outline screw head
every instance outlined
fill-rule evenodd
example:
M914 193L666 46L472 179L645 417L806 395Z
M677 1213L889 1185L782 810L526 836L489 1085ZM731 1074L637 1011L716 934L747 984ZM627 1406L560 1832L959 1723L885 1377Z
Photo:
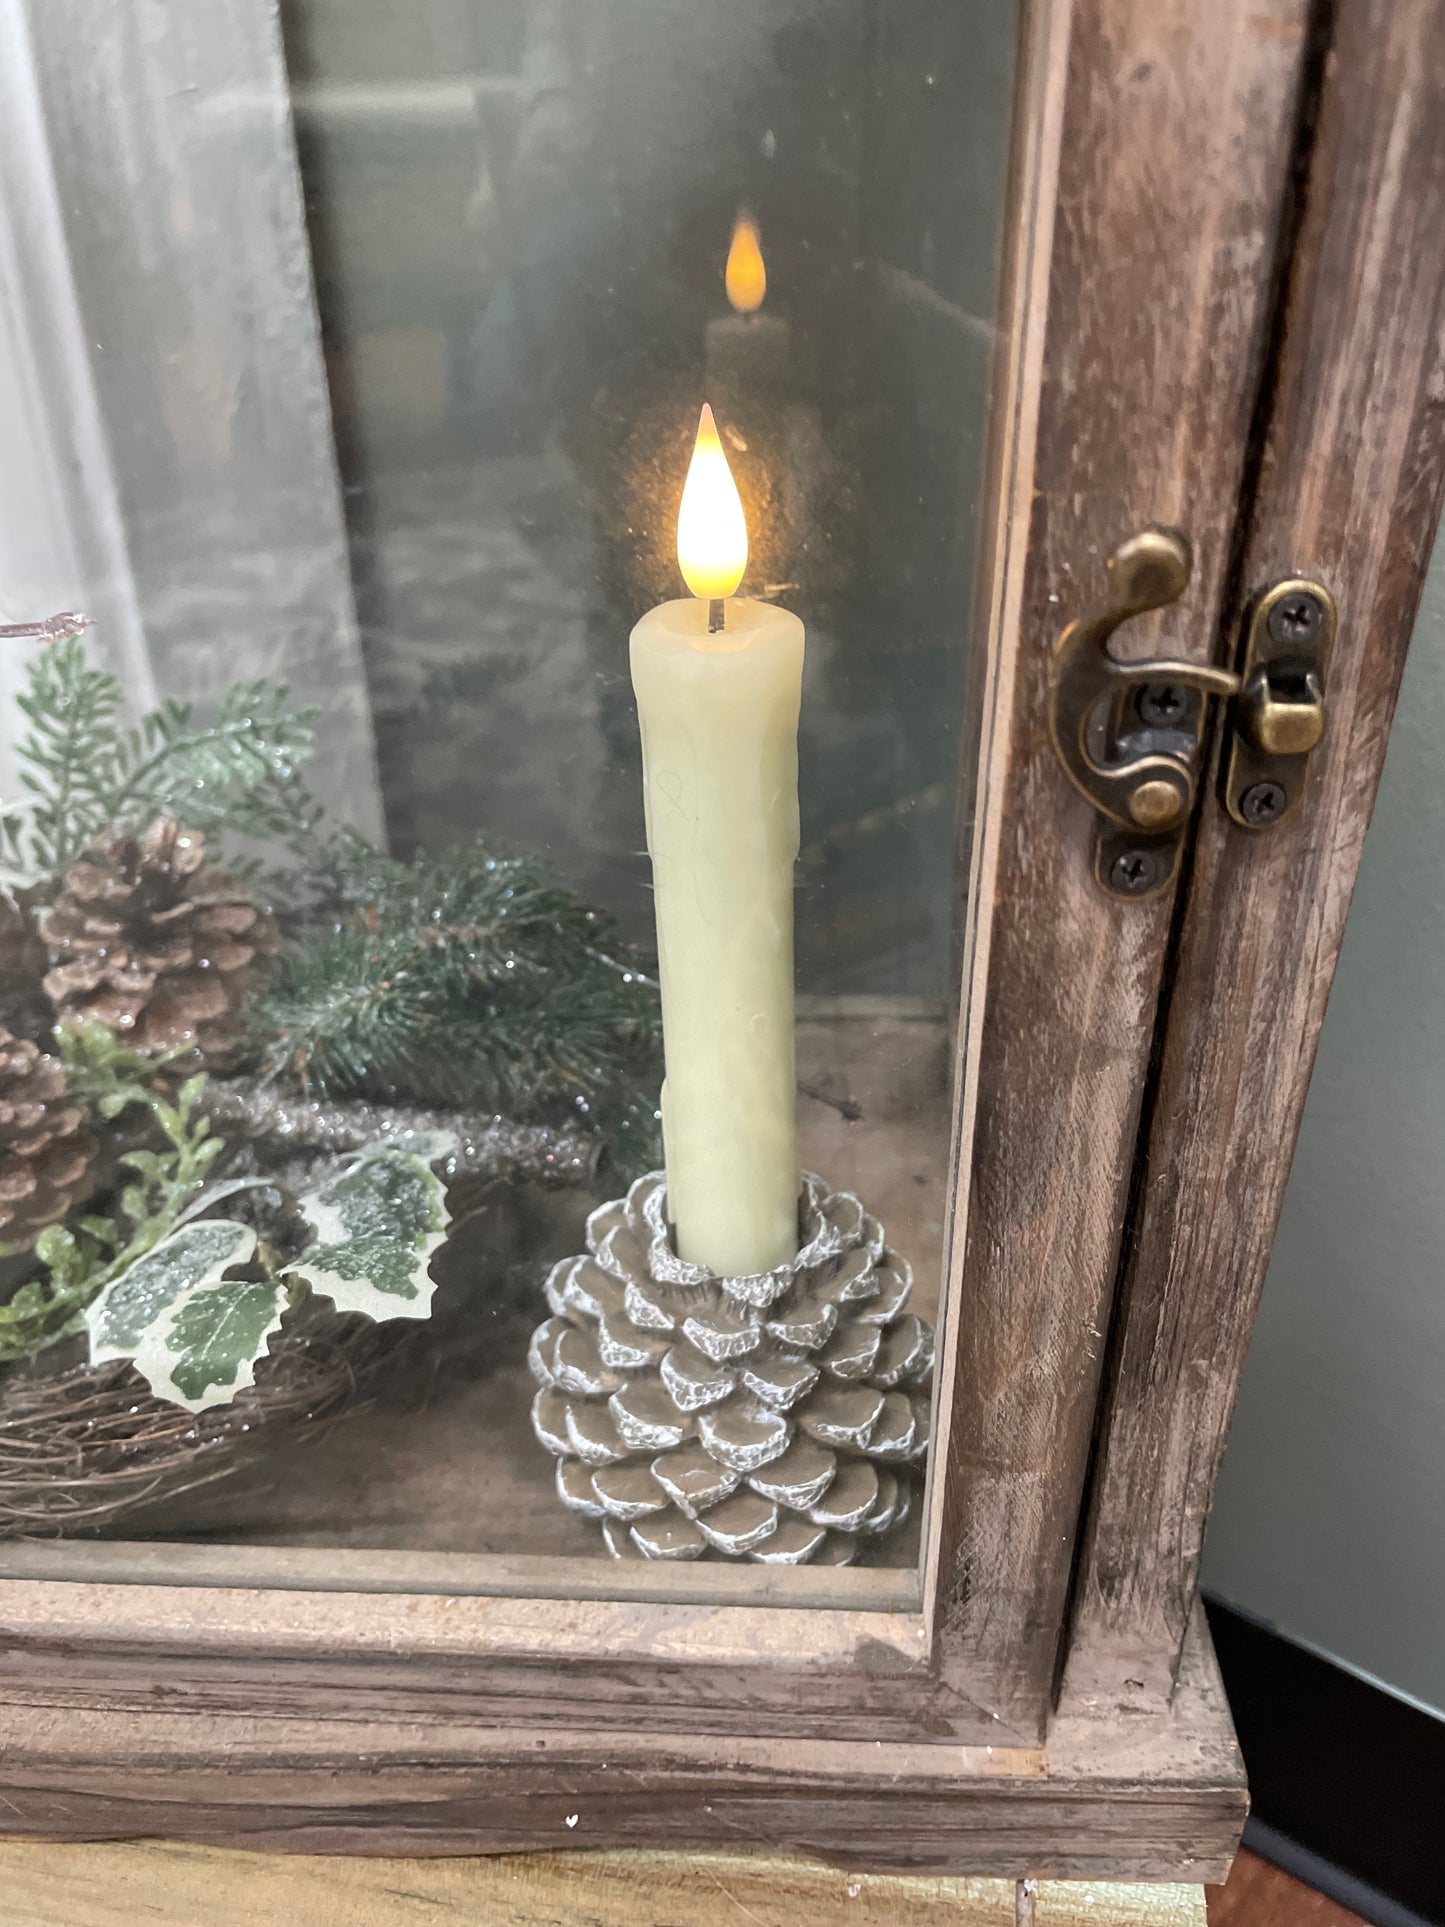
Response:
M1261 827L1274 823L1284 814L1288 799L1284 787L1276 782L1267 780L1254 784L1244 791L1239 801L1240 814L1247 824Z
M1307 591L1291 591L1272 606L1268 619L1268 629L1275 642L1283 646L1309 643L1319 632L1324 620L1324 608L1318 597Z
M1188 709L1188 692L1183 686L1171 684L1147 684L1140 690L1137 701L1138 712L1144 724L1154 727L1166 727L1180 722Z
M1117 894L1125 896L1137 896L1147 893L1157 882L1159 871L1158 859L1152 851L1136 848L1120 850L1113 858L1108 869L1109 887Z

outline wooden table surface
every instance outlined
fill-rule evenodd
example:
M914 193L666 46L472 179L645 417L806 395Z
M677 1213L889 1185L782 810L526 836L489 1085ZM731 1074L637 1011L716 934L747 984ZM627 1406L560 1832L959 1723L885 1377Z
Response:
M453 1920L474 1927L745 1927L1206 1927L1202 1887L867 1875L774 1856L607 1852L464 1859L377 1859L259 1854L160 1842L63 1844L0 1840L0 1919L6 1927L213 1927L400 1927Z

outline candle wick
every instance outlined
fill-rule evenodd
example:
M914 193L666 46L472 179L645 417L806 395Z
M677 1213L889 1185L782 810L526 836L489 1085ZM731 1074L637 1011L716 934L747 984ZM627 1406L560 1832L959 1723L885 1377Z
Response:
M722 632L725 627L725 598L710 598L709 605L708 634L716 634Z

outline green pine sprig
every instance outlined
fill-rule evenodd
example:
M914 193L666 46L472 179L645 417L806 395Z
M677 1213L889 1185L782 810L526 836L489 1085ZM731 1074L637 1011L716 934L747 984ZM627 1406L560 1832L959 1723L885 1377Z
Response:
M267 1073L295 1079L321 1096L357 1095L446 1106L487 1104L520 1117L569 1118L608 1138L624 1168L646 1169L656 1156L655 1091L659 1074L660 1028L656 984L644 962L622 942L612 922L530 861L499 857L480 839L410 865L380 854L355 838L340 847L322 901L253 1011L252 1034Z
M313 745L316 710L292 710L286 688L260 681L235 684L225 692L210 720L198 720L191 704L169 699L132 728L124 724L121 687L114 676L90 666L78 631L37 652L18 703L30 726L17 751L27 797L19 812L8 805L0 841L9 866L56 877L107 828L135 829L164 814L180 818L191 828L258 838L293 837L306 812L301 806L296 771Z

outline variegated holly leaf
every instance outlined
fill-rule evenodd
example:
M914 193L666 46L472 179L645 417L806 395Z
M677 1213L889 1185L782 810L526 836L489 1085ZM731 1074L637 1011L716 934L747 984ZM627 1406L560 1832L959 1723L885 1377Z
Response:
M218 1219L190 1223L178 1229L132 1263L103 1289L85 1312L92 1362L135 1356L147 1335L183 1296L198 1287L220 1279L226 1269L249 1260L256 1248L256 1234L249 1226L233 1221Z
M376 1320L427 1317L435 1287L428 1270L431 1254L443 1240L449 1219L443 1184L430 1168L428 1158L395 1148L377 1147L367 1151L346 1170L300 1200L299 1209L315 1231L316 1239L289 1268L316 1292L330 1298L338 1311L358 1311ZM455 1148L455 1140L436 1133L436 1142L425 1145L431 1159L439 1159Z
M254 1382L254 1365L265 1350L268 1336L278 1329L289 1298L285 1288L275 1283L209 1277L181 1296L161 1319L149 1326L134 1356L134 1363L157 1396L195 1411L226 1402Z

